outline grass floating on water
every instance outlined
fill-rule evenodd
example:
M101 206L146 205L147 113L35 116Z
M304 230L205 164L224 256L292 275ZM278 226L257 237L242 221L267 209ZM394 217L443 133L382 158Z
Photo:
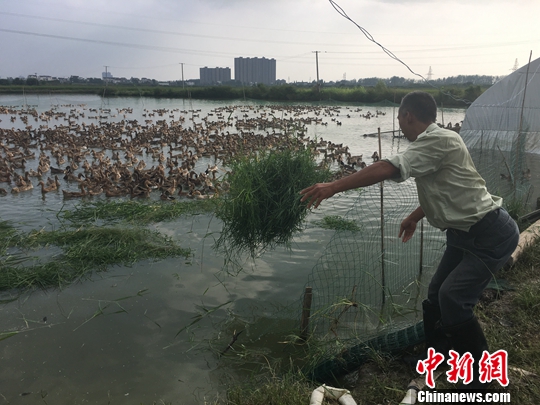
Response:
M143 223L151 223L172 220L184 215L190 215L211 212L215 209L215 200L204 200L169 202L156 201L150 202L143 202L131 200L121 201L114 201L107 201L83 202L77 206L74 211L62 211L60 215L63 219L67 220L73 223L86 223L101 220L109 222L114 221L121 221Z
M54 260L43 263L27 256L26 262L32 261L23 266L5 262L0 263L0 290L60 287L80 278L88 276L93 270L104 271L108 266L117 265L131 265L139 260L148 259L153 259L157 260L172 257L182 256L188 258L191 254L191 250L179 247L172 239L163 235L158 232L143 228L98 227L90 226L71 230L42 231L32 232L20 241L19 248L34 249L45 248L52 245L62 249L62 253L56 256Z
M346 231L357 232L361 230L360 226L356 222L352 220L348 220L340 216L325 216L322 220L318 222L318 225L325 229L328 229L340 231Z
M9 246L13 237L16 233L16 231L9 221L0 221L0 255L3 257L5 254L6 250Z
M161 259L175 255L189 256L190 251L180 248L169 238L157 232L142 228L96 227L92 226L71 230L63 230L47 232L36 232L29 235L29 243L41 245L53 244L64 249L63 257L70 263L77 265L88 265L100 268L112 264L119 264L130 265L139 260L150 258Z

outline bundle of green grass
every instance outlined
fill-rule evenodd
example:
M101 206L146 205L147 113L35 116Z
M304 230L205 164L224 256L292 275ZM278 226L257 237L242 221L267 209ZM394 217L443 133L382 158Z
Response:
M253 257L278 245L289 246L294 234L302 229L302 224L307 214L307 202L300 202L300 191L314 183L327 181L330 177L330 170L317 164L312 149L303 145L290 145L280 149L265 150L252 155L239 157L232 162L226 179L230 185L229 192L217 209L216 214L223 222L223 230L215 246L229 255L247 253Z

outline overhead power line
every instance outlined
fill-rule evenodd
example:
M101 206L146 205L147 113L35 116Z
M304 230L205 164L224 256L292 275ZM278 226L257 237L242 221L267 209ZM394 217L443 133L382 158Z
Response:
M14 13L0 11L0 14L28 18L50 21L74 24L116 29L122 30L160 34L184 37L190 37L217 40L240 42L267 43L285 45L307 45L305 46L321 45L320 43L302 42L292 42L289 40L285 40L281 41L277 40L265 39L249 37L230 37L222 35L217 36L213 35L198 34L164 30L153 29L138 27L130 27L82 21L40 16L36 16ZM351 44L341 44L341 46L349 47L356 46ZM335 42L330 44L321 44L328 46L334 46Z
M217 36L157 29L153 29L138 27L130 27L77 20L73 20L58 18L0 11L0 15L4 15L48 21L91 26L131 31L177 36L224 40L238 42L270 43L291 45L328 46L353 47L358 48L358 44L328 43L330 44L303 42L295 42L288 40L283 41L240 37L230 37L222 35ZM454 46L419 49L400 49L400 53L412 52L416 53L421 52L448 51L474 49L498 48L506 46L512 46L539 42L531 38L530 40L507 42L501 43L501 42L486 44ZM275 31L285 31L315 33L327 35L330 32L319 32L288 30L268 29ZM377 53L373 51L349 52L330 51L327 53L360 53L364 54ZM249 27L243 27L243 28L252 29Z
M450 93L442 91L440 88L432 83L421 74L417 73L413 70L403 61L399 58L391 51L375 40L373 36L365 29L357 23L350 17L347 14L334 0L329 0L334 9L342 16L346 19L353 23L366 37L370 41L374 43L380 47L390 58L398 62L404 66L414 75L421 78L429 85L439 90L444 94L448 96L457 101L460 101L466 104L471 104L471 101L465 99L457 98ZM431 73L431 66L430 71Z
M84 38L80 38L67 36L40 33L0 28L0 32L5 32L17 34L41 37L75 41L100 44L117 46L140 49L177 53L183 53L196 55L217 56L224 56L229 57L235 54L229 53L206 52L197 50L149 45L137 44L100 40Z

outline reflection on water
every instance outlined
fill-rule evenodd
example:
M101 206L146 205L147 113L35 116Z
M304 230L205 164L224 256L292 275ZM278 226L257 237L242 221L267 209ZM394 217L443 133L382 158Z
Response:
M243 271L234 277L223 271L224 259L211 248L220 230L220 221L208 213L152 225L156 229L171 237L183 247L194 249L194 257L139 262L131 267L117 266L60 290L34 291L0 307L0 318L5 339L0 341L0 382L0 403L20 403L22 394L27 402L37 403L43 398L48 404L119 404L150 403L161 400L175 404L195 404L212 397L223 388L224 374L252 372L249 364L261 356L276 357L284 356L295 349L283 343L296 326L299 315L299 299L314 267L334 233L316 225L326 215L346 215L357 196L356 191L333 197L308 216L305 232L298 235L290 250L280 248L263 255L253 263L246 261ZM117 122L124 118L116 109L134 108L128 119L144 120L147 112L158 109L176 109L166 119L178 119L183 111L200 110L200 117L210 115L215 108L233 104L257 106L271 110L272 103L195 101L159 99L102 99L96 96L1 96L0 105L35 106L40 113L54 106L60 110L99 108L112 109L108 120ZM352 106L339 117L341 126L325 116L328 125L308 125L308 135L348 146L352 155L363 154L365 162L378 147L378 139L361 135L394 128L393 107L377 107L386 114L366 119L355 108L376 112L374 107ZM57 212L62 209L72 209L79 201L63 200L60 193L49 193L43 200L38 188L27 192L0 197L0 215L2 220L13 220L22 231L44 228L49 230L59 226ZM229 344L234 333L241 330L237 342L239 359L242 346L250 347L243 366L221 358L217 355ZM383 157L407 148L407 141L386 135L382 139ZM11 122L9 115L0 115L2 128L24 128L25 124L18 120ZM448 110L444 115L448 121L460 122L464 115L464 110ZM204 160L198 163L204 169L208 162ZM237 116L243 115L240 108L233 113ZM2 293L1 298L9 298L11 293Z

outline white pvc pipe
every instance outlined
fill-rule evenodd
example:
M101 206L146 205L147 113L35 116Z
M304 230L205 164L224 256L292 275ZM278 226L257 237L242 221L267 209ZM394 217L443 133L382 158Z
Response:
M354 399L348 390L327 386L323 384L323 385L314 390L310 398L310 405L322 405L324 398L328 398L336 400L342 405L357 405Z
M419 378L415 379L410 382L405 396L399 405L411 405L416 404L417 396L418 392L423 389L426 384L424 376ZM433 377L435 381L444 371L439 370L434 372Z
M341 405L356 405L356 403L354 399L350 393L346 393L340 397L338 401Z
M418 389L415 387L410 387L407 391L406 395L401 402L400 405L411 405L416 404L417 396Z
M321 405L325 396L324 394L324 390L323 386L320 386L312 392L310 399L310 405Z

